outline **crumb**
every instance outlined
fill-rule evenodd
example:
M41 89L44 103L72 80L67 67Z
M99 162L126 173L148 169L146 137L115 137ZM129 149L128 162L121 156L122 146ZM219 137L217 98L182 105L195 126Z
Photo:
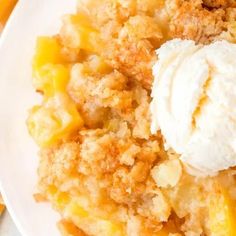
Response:
M214 38L220 34L220 33L226 29L226 24L224 21L225 12L223 9L213 10L208 10L203 8L201 4L197 6L191 2L184 1L179 5L171 18L170 25L170 34L172 38L176 38L189 39L193 40L199 43L207 44L214 40Z

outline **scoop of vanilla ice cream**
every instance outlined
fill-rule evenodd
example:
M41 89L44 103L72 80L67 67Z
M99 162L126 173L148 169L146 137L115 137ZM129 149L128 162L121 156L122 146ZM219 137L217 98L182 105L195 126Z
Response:
M152 96L151 109L152 119L151 130L153 134L160 129L166 141L166 145L174 149L177 153L181 155L181 160L193 169L198 170L204 175L213 175L220 171L236 165L236 44L232 44L225 41L216 42L206 46L200 45L195 45L194 41L175 39L164 44L161 48L157 50L158 60L153 69L153 73L155 78L152 91Z

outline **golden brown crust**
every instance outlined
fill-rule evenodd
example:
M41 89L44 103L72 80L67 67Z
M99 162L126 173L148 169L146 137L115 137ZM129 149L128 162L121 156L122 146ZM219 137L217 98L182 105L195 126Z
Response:
M210 8L220 8L220 7L224 8L231 7L235 7L236 5L236 1L234 0L203 0L204 7L205 6L206 6Z
M172 38L190 39L200 43L205 43L203 44L209 43L227 27L224 21L225 12L223 9L215 10L210 11L202 7L201 5L197 7L190 2L183 2L178 8L171 19L170 26L170 34Z
M144 88L150 89L153 79L152 73L151 69L156 58L155 51L162 43L169 39L176 38L191 39L199 43L207 44L214 40L224 31L228 29L229 21L227 16L233 12L235 8L235 1L224 0L214 1L190 0L192 1L180 0L152 1L150 0L146 2L129 0L127 1L118 0L112 2L108 0L102 0L99 4L92 1L80 1L78 11L85 11L91 19L93 27L98 29L100 39L97 38L97 48L98 54L102 55L108 64L133 80L140 82ZM76 35L76 30L79 26L71 27L68 21L61 34L62 39L68 44L77 45Z
M150 88L152 81L152 76L151 69L156 58L155 54L154 49L158 47L163 39L163 35L161 30L156 21L152 18L148 16L138 16L130 17L129 19L120 30L118 38L110 40L113 42L104 52L103 55L112 66L131 78L134 78L140 82L141 82L144 87Z

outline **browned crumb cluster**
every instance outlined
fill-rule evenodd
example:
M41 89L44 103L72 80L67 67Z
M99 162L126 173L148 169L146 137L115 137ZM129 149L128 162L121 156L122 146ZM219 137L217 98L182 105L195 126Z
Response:
M198 42L203 43L209 43L224 30L226 29L226 23L224 20L225 14L225 10L221 8L219 9L208 10L208 9L204 7L200 1L193 1L194 3L188 1L184 1L181 3L175 5L176 11L174 9L173 16L170 22L170 31L171 37L174 37L188 39L193 39Z
M226 0L209 1L157 0L79 0L77 14L66 16L58 39L64 59L70 66L70 78L65 91L73 101L83 120L83 127L40 151L39 178L39 192L38 199L48 199L61 214L63 219L59 224L62 234L75 236L86 235L111 236L122 235L133 236L172 235L178 236L183 234L189 236L212 235L217 236L228 235L224 225L216 226L212 220L216 214L225 216L220 209L212 213L211 203L226 204L217 178L198 179L188 175L175 153L164 151L161 134L151 135L149 107L150 101L150 90L153 80L151 68L156 59L155 50L168 40L174 38L192 39L199 43L207 43L222 38L232 41L236 40L236 10L234 1ZM222 174L225 183L230 183L235 187L234 172L230 171Z
M203 0L203 5L210 8L218 8L223 7L221 8L235 7L236 5L236 1L234 0Z
M234 37L230 36L235 33L236 5L235 1L226 0L212 1L192 0L188 1L182 0L169 0L165 1L161 0L137 1L108 1L104 0L97 3L90 1L79 1L78 7L78 11L85 11L93 21L93 26L99 30L101 40L105 43L101 46L97 41L97 49L110 65L132 79L139 81L145 88L150 89L152 82L152 76L151 69L153 64L156 59L154 50L167 40L173 38L191 39L199 43L206 44L220 38L234 41ZM71 37L66 37L67 43L74 48L76 44L70 41L76 39L71 35Z

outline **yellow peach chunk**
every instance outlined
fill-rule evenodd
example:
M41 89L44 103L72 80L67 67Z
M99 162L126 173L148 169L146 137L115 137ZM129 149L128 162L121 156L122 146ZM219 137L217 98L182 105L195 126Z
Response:
M209 215L209 228L212 236L236 236L236 216L235 201L231 199L231 198L227 189L221 186L219 188L219 193L217 194L213 194L210 196Z
M54 37L39 37L37 40L36 47L36 51L33 60L33 73L37 73L38 69L39 69L46 64L59 64L64 62L63 57L61 51L61 46L58 39Z
M66 66L58 64L48 64L44 66L37 70L37 73L35 73L35 77L33 79L33 83L36 90L43 92L46 98L54 95L59 92L66 92L66 87L70 77L70 70L68 66Z
M27 123L29 132L36 142L42 147L48 146L55 143L83 126L83 121L74 103L69 97L64 94L57 94L57 95L47 100L40 106L36 106L31 109Z

